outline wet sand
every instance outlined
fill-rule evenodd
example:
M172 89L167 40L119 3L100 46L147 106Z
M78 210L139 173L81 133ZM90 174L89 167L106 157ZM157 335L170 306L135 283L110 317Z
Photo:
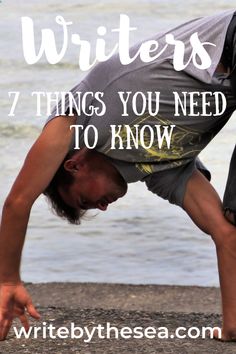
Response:
M174 333L175 329L180 326L188 327L219 326L221 322L220 309L220 294L218 288L174 286L106 284L88 283L49 283L45 284L26 284L42 317L40 321L30 324L43 327L43 323L50 324L56 328L63 327L70 329L72 321L77 326L91 328L100 324L105 327L109 323L119 329L126 326L131 328L140 327L167 327L170 332ZM113 336L109 339L100 339L96 333L90 342L86 342L82 339L60 338L42 338L42 332L36 340L32 336L28 339L17 339L12 330L6 341L0 343L0 353L30 353L41 354L48 353L59 354L63 353L100 354L104 353L119 354L144 353L205 354L220 353L229 354L236 353L236 343L223 343L215 340L198 338L199 339L162 339L156 338L150 339L146 338L138 339L133 338L125 339L121 338L117 339Z

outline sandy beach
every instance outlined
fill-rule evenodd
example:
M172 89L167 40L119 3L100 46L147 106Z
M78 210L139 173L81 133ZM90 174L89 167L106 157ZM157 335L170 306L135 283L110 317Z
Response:
M48 283L44 284L26 284L42 317L40 321L31 323L31 325L40 326L51 324L57 328L62 327L70 328L72 322L77 326L90 328L99 324L106 325L108 322L119 329L126 326L133 328L137 326L148 327L167 327L170 332L181 326L190 327L219 326L221 322L220 309L220 294L218 288L200 287L144 285L101 284L93 283ZM41 335L36 339L32 336L28 339L17 339L12 330L7 341L0 343L0 353L27 353L44 354L49 353L58 354L67 353L95 354L110 353L121 354L142 353L207 354L218 353L231 354L236 352L235 343L224 343L209 339L160 339L156 338L152 339L127 339L119 338L101 339L95 334L90 342L86 342L82 339L73 339L49 338L43 339Z

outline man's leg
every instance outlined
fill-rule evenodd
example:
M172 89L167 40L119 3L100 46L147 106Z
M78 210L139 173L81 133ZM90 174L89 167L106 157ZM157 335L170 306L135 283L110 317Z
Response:
M223 214L223 209L222 204L218 195L214 189L208 181L199 171L195 171L187 184L183 206L185 210L198 227L211 236L216 246L220 283L222 298L223 317L222 332L222 340L236 340L236 227L227 221Z
M223 200L223 204L224 208L226 211L226 216L232 223L236 224L236 146L235 146L231 159L227 182Z

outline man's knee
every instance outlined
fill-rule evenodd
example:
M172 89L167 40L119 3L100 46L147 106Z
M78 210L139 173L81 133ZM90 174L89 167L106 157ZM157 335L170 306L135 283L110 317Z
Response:
M232 248L232 249L236 250L236 227L227 221L227 222L217 227L217 228L211 236L217 248L227 247L228 249Z

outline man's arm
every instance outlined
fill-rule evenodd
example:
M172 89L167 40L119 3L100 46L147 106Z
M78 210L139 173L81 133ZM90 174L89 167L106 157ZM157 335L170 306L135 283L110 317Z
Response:
M27 156L23 166L4 204L0 232L0 340L5 339L13 318L17 316L20 317L22 323L27 327L27 320L24 314L24 308L26 307L28 312L37 319L38 315L32 304L31 299L21 283L20 272L20 265L21 255L31 208L38 196L42 193L49 183L63 160L69 149L72 137L72 132L70 129L70 125L75 123L75 117L58 117L48 123L32 147Z
M236 274L234 270L236 269L236 228L226 220L223 214L223 209L222 204L218 195L214 189L208 181L199 171L195 171L187 184L183 207L198 227L211 236L216 246L222 299L223 314L222 337L223 340L236 340Z

